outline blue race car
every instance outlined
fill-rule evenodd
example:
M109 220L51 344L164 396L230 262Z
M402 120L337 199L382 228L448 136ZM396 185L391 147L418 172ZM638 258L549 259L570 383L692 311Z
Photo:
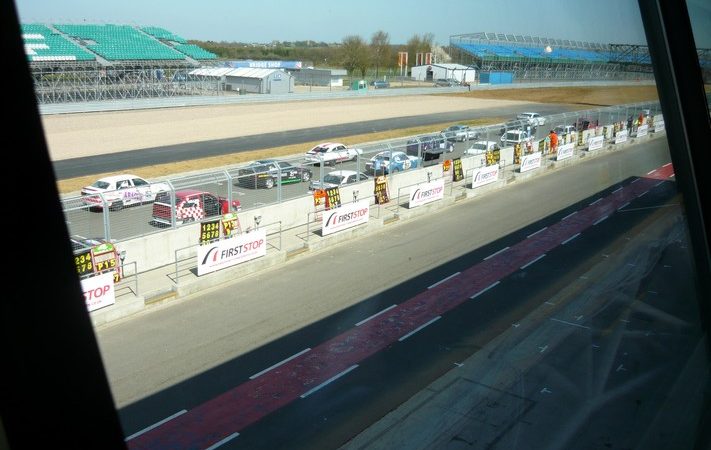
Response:
M418 167L419 163L419 158L415 156L410 156L401 151L384 151L377 154L368 161L365 166L365 171L370 174L382 175L394 172L403 171Z

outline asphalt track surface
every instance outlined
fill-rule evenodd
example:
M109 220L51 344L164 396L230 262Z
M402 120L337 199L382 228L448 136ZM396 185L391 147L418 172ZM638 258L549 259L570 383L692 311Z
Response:
M544 115L554 114L574 110L571 106L556 104L531 104L494 108L476 109L446 113L430 114L423 110L421 115L411 115L384 120L376 120L322 127L309 128L241 137L133 150L110 154L53 161L55 176L59 180L107 172L119 172L134 168L248 151L314 141L333 141L334 137L355 135L442 123L462 121L490 117L514 117L524 109L538 112Z
M642 177L628 177L589 197L495 241L317 323L120 410L127 436L137 434L128 441L129 448L206 448L219 443L221 448L336 448L380 417L487 344L492 339L510 327L513 320L527 314L562 286L599 260L599 250L619 246L619 241L655 211L674 211L675 187L669 180L673 170L668 163ZM664 264L662 269L672 269L670 281L689 286L683 246L678 245L665 256L674 264ZM588 320L599 320L596 330L616 322L616 314L602 314L594 319L559 318L565 328L591 329ZM563 373L566 359L579 354L580 341L573 339L558 351L554 361ZM675 368L667 367L638 382L638 389L670 377ZM527 414L540 402L529 388L518 400ZM664 356L673 351L679 358L688 353L691 339L677 339ZM654 291L673 309L674 286ZM659 355L636 348L634 354L647 364ZM536 409L547 421L557 416L554 403L547 412ZM608 439L620 445L621 430L609 433ZM508 444L496 448L513 448L504 434L494 441ZM582 434L588 444L596 444L599 436ZM545 378L545 370L531 370L531 377ZM645 404L645 414L650 415L656 407ZM168 421L149 429L145 429L170 416ZM622 261L623 267L637 266L630 261ZM594 345L605 346L604 336ZM623 363L615 372L625 372ZM571 258L580 264L571 267Z
M394 304L353 324L351 328L312 347L307 347L279 365L251 375L248 380L214 398L195 406L161 426L129 440L129 449L169 448L173 449L206 448L224 440L226 448L291 448L326 444L318 434L318 417L328 417L330 431L335 424L350 425L353 405L370 408L388 394L389 386L406 385L412 373L392 375L381 367L410 367L423 378L434 370L429 366L412 360L414 354L435 359L434 366L442 370L456 362L451 360L443 367L435 360L443 354L441 347L452 348L468 326L484 330L489 320L498 318L506 311L525 306L533 291L555 281L567 260L556 251L622 209L643 206L632 202L667 181L672 173L670 169L653 173L649 178L630 180L612 193L606 192L571 216L550 220L550 224L509 245L468 267L460 261L452 266L453 273L415 294L402 288L388 298ZM283 408L290 409L272 421L280 423L288 416L288 430L281 431L277 423L256 425L263 431L252 434L250 427ZM517 273L536 280L534 289L528 289L529 282L519 279ZM589 253L596 250L597 245L588 245L577 252ZM613 231L624 225L609 222L607 228ZM547 255L547 263L528 269ZM230 444L226 441L238 438L235 432L247 436ZM496 293L491 292L503 283L507 284ZM389 356L372 359L384 351ZM335 440L324 447L330 448L339 443ZM514 295L528 290L529 295ZM387 379L387 386L377 381ZM461 320L464 313L470 320Z

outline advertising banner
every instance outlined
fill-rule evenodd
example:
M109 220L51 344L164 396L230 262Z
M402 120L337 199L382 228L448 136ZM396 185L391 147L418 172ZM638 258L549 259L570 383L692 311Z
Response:
M499 168L498 164L490 166L484 167L478 169L473 171L472 185L472 189L488 184L492 183L498 180L499 174Z
M604 136L594 136L596 137L591 137L588 142L588 150L591 151L595 150L600 149L603 147L604 141Z
M520 173L532 170L540 167L541 165L542 156L541 152L537 152L532 154L523 156L521 160Z
M82 289L86 305L89 312L108 306L115 304L114 276L112 271L106 273L81 280Z
M408 208L414 208L434 201L444 199L444 179L437 180L427 183L423 183L413 186L410 188Z
M626 142L628 137L628 130L621 130L616 133L614 143L616 144L620 144Z
M360 200L329 211L322 216L322 236L330 234L368 222L369 218L369 200Z
M662 119L657 119L655 116L654 125L654 131L655 133L661 131L663 131L665 127L664 120Z
M558 147L558 151L556 157L556 161L559 161L570 158L573 156L574 148L574 143L567 143L569 144L565 144Z
M646 124L642 125L640 125L637 130L637 135L635 136L639 137L637 138L646 136L648 133L648 125Z
M197 261L197 265L198 277L206 274L260 257L266 256L266 230L258 230L216 242L210 245L203 245L198 248Z
M235 61L228 61L224 63L224 67L241 68L254 68L277 69L290 69L294 70L302 68L302 61L275 61L253 60L237 60Z

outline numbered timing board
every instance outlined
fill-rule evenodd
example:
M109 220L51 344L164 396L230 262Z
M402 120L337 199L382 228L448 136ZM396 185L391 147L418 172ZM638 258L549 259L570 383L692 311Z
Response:
M112 244L104 243L87 250L74 254L74 261L78 276L94 273L98 274L107 271L113 271L113 276L114 282L120 281L121 277L118 258L115 248Z
M214 221L202 222L200 228L200 239L199 241L201 245L220 238L220 220L212 220Z
M384 204L388 202L389 198L387 190L387 180L385 176L378 176L375 180L375 187L374 191L376 204Z
M235 234L240 234L241 230L238 218L236 213L228 213L223 216L221 220L222 225L223 233L225 237L229 237Z
M85 251L74 255L74 259L77 272L79 276L94 272L91 248Z
M453 160L453 168L454 166L453 175L453 182L457 182L462 180L464 177L463 169L462 165L461 158L457 158Z
M340 189L336 187L326 189L327 201L327 209L337 208L341 206Z

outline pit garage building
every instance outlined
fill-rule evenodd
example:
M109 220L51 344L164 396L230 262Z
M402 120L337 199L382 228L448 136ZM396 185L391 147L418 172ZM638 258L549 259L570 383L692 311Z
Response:
M249 68L237 68L215 67L213 68L202 68L191 71L189 75L196 78L209 78L214 79L220 83L220 89L226 91L233 91L241 93L280 94L285 94L293 92L294 88L294 78L292 74L279 69Z
M458 64L432 64L411 67L411 75L414 80L421 81L433 81L437 79L454 79L460 82L474 83L476 73L474 68Z

